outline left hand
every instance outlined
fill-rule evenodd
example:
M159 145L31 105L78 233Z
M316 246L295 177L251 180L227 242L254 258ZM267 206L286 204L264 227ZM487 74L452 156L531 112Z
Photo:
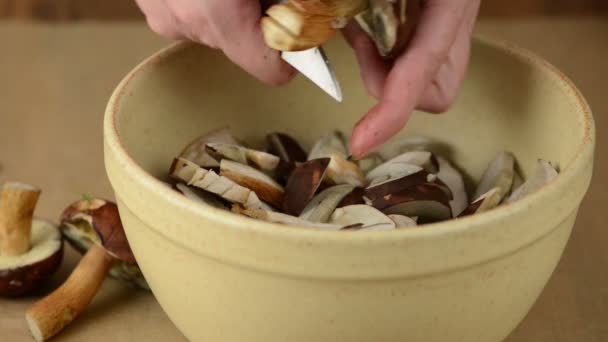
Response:
M356 53L364 83L369 94L379 99L379 103L368 112L354 127L350 144L350 151L354 158L361 158L399 132L405 125L415 109L433 113L440 113L448 110L456 98L460 87L465 77L469 60L472 33L480 5L480 0L425 0L423 4L420 20L415 32L407 48L392 61L383 60L379 55L373 42L358 26L353 20L344 31L344 35Z

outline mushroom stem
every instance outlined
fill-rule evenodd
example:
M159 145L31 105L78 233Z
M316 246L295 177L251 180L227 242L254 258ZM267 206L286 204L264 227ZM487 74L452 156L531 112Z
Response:
M20 255L28 251L30 247L31 229L34 212L41 190L30 185L16 182L5 183L2 192L0 202L0 255L13 256Z
M39 342L48 340L73 321L89 304L103 282L115 259L101 246L94 244L80 261L64 284L46 297L34 304L26 313L26 320L31 333L35 340Z

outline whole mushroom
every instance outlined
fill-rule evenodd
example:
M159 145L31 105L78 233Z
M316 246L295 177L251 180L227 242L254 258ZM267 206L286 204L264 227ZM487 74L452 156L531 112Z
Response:
M95 295L112 267L118 262L134 265L135 260L126 238L116 205L108 201L97 199L78 201L68 208L64 214L74 220L79 217L85 222L90 222L89 226L83 225L88 231L89 235L97 235L98 239L92 238L93 243L66 281L56 290L44 298L35 303L26 313L26 320L31 333L36 341L45 341L54 336L75 319L84 311Z
M4 184L0 202L0 296L19 296L27 293L39 286L58 270L63 258L63 242L58 228L47 222L34 219L33 214L41 191L31 185L14 182Z

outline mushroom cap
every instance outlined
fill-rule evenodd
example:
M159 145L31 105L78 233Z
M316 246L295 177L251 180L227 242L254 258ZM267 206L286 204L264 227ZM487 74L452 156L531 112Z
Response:
M128 243L120 217L118 209L115 203L101 199L84 199L75 202L63 211L61 218L61 228L63 234L76 249L82 250L83 245L87 245L87 243L95 243L102 246L114 257L129 264L136 264L135 258Z
M330 158L320 158L311 160L304 163L297 167L292 173L285 188L283 204L283 209L286 214L295 216L299 216L316 192L323 179L330 162Z
M39 220L34 220L32 224L31 239L31 248L27 253L17 256L0 256L0 296L19 296L25 294L40 284L54 274L61 264L63 257L63 243L61 234L58 228L50 223Z

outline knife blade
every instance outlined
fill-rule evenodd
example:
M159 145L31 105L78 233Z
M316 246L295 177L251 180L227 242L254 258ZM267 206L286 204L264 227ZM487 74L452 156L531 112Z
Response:
M281 58L337 101L342 102L343 98L341 88L331 64L322 47L316 47L302 51L281 51ZM265 13L271 5L289 1L287 0L260 0L262 13Z
M319 47L295 52L285 51L281 53L281 58L291 65L302 74L337 101L342 102L343 98L341 88L334 71L323 49Z

